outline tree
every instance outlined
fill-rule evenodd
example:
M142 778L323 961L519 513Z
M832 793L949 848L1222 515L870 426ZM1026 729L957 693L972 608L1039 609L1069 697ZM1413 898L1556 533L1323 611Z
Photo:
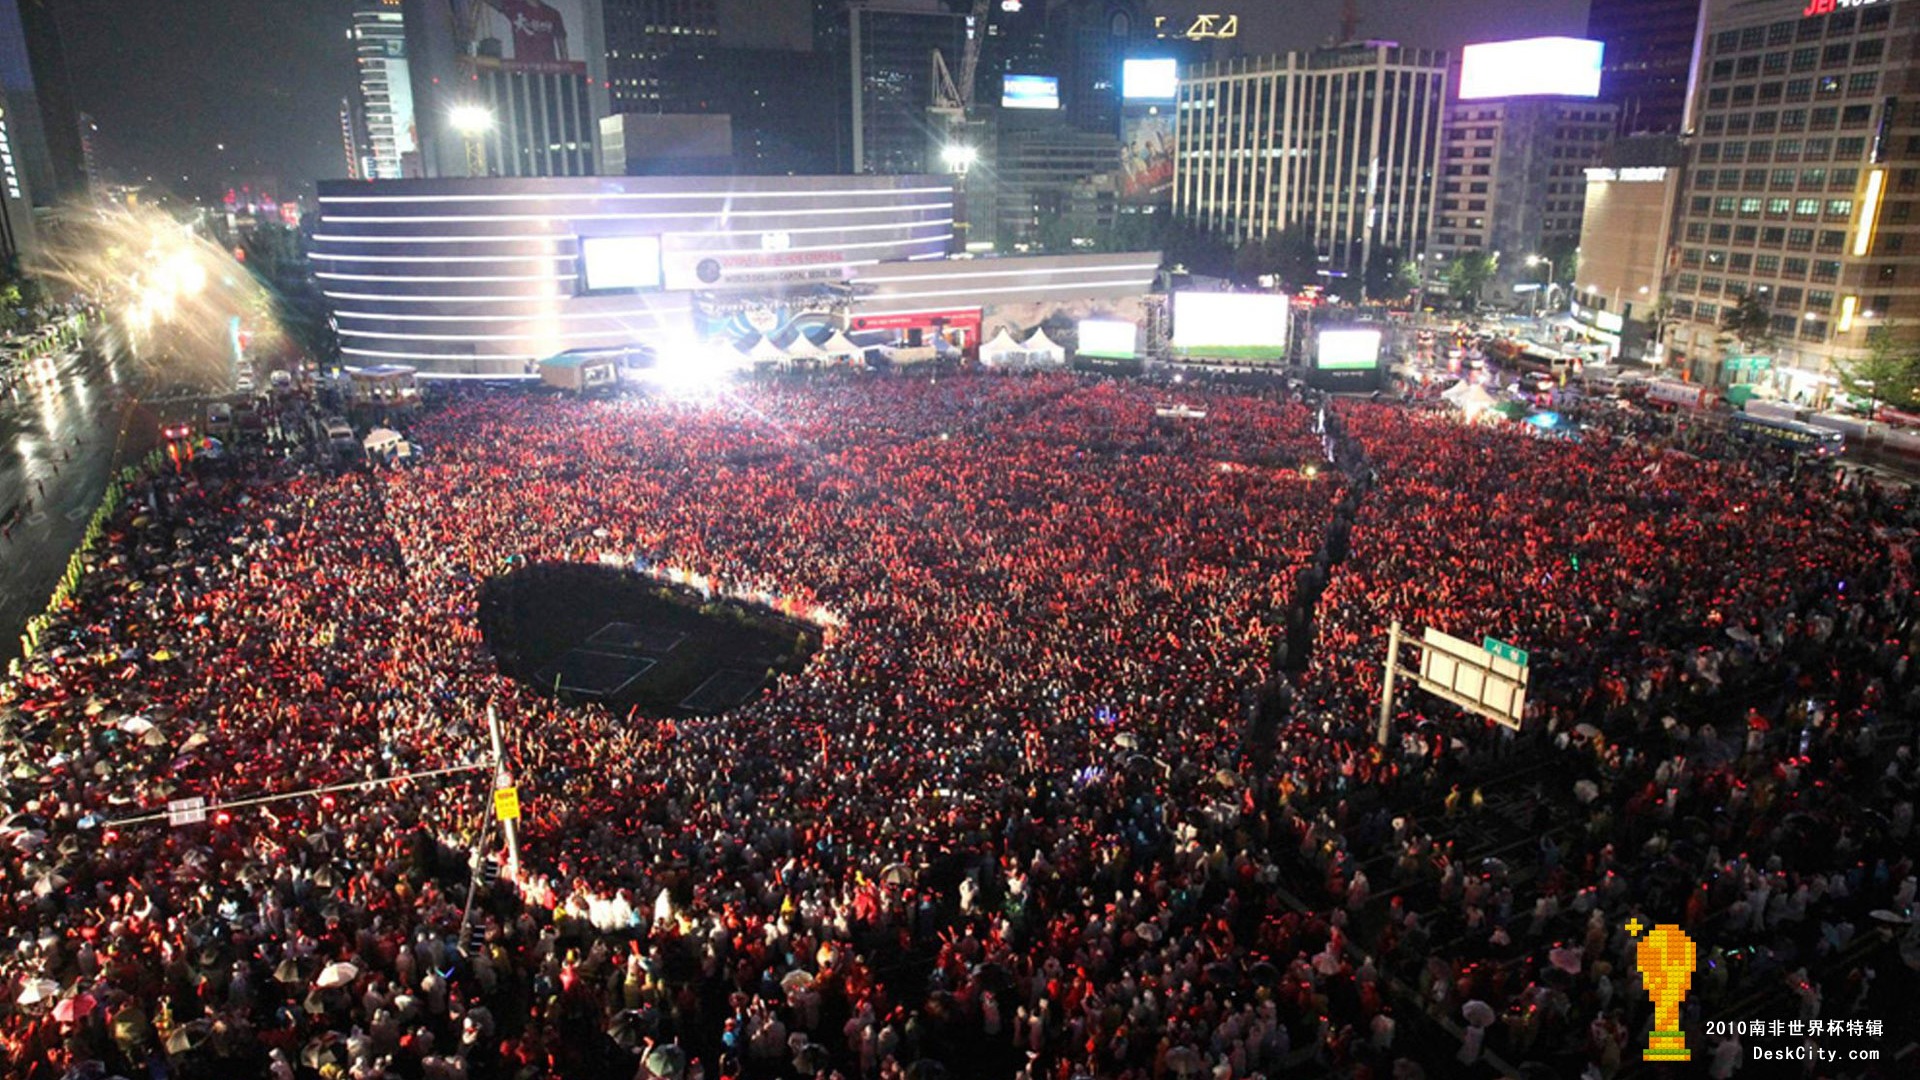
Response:
M1403 299L1419 286L1417 267L1396 248L1387 246L1375 250L1367 266L1365 278L1367 299L1374 302Z
M1898 342L1892 324L1873 327L1868 334L1868 356L1840 367L1839 376L1842 386L1848 394L1905 411L1920 407L1920 354L1911 343Z
M1308 286L1319 284L1320 258L1310 226L1303 224L1294 224L1286 227L1272 237L1274 273L1286 290L1296 293Z
M1751 290L1741 295L1736 304L1725 308L1722 314L1721 330L1738 341L1745 352L1752 353L1765 349L1771 342L1771 314L1757 293Z
M1460 253L1446 269L1445 278L1449 294L1460 302L1462 307L1471 308L1478 300L1484 287L1493 277L1495 269L1492 257L1482 250L1473 249Z
M339 361L339 342L311 269L303 237L294 229L280 225L260 225L242 241L245 265L273 299L273 314L294 344L321 365L333 365Z

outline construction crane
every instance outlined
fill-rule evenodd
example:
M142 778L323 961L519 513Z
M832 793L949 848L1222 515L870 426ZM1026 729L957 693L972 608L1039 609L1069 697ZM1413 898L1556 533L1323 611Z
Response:
M962 137L972 103L981 43L987 33L987 19L991 0L974 0L967 24L958 77L954 77L939 49L932 50L932 102L929 109L931 115L942 124L945 145L957 154L951 162L961 172L972 161L965 151L972 150Z

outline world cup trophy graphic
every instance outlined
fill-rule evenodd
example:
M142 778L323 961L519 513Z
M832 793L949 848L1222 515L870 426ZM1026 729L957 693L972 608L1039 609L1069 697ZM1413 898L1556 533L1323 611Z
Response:
M1691 1055L1679 1025L1679 1010L1690 989L1697 958L1696 945L1684 931L1672 924L1659 924L1638 941L1636 966L1655 1009L1654 1024L1642 1060L1660 1062L1689 1061ZM1627 923L1629 934L1638 935L1641 925L1636 918Z

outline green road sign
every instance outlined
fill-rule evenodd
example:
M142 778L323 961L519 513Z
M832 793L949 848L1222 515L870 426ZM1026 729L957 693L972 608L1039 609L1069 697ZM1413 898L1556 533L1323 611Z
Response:
M1529 655L1526 651L1520 649L1508 643L1500 641L1491 637L1483 637L1482 647L1495 656L1513 663L1518 666L1524 667L1528 665Z

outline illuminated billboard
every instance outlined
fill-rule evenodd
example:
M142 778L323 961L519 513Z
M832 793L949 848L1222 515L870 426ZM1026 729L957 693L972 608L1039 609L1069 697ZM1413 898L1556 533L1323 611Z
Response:
M585 289L590 292L660 288L662 282L660 239L655 236L617 236L613 237L584 237L580 239L581 261L584 267Z
M1382 334L1378 329L1355 328L1337 329L1328 328L1319 332L1316 365L1320 370L1366 370L1378 367Z
M1129 360L1136 358L1137 327L1134 323L1125 321L1087 319L1078 322L1078 356L1094 358Z
M1289 301L1285 295L1264 293L1175 292L1174 296L1172 346L1176 353L1198 358L1264 360L1283 360L1287 354Z
M1171 58L1128 58L1123 61L1122 78L1122 95L1125 100L1143 103L1163 102L1170 103L1176 100L1178 80L1177 73L1177 61Z
M1014 109L1058 110L1060 103L1057 78L1050 76L1026 75L1004 75L1003 79L1002 108Z
M1175 170L1173 117L1163 113L1130 117L1125 121L1120 178L1120 194L1123 201L1130 203L1162 202L1170 199Z
M583 33L586 23L580 0L453 0L457 25L472 27L475 55L486 60L497 58L500 67L518 70L574 74L586 72L584 57L588 51L569 35Z
M1569 37L1544 37L1469 45L1462 51L1460 101L1515 97L1550 96L1597 98L1600 88L1603 42Z

